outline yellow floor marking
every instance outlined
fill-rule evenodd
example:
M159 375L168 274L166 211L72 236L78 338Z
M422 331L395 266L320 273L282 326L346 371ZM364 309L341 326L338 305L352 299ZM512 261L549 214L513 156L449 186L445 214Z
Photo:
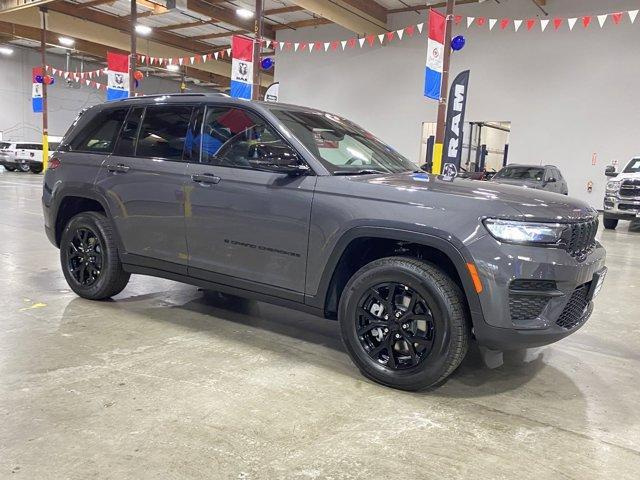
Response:
M43 303L37 302L28 307L26 307L19 309L20 312L32 309L42 308L47 306L47 304Z

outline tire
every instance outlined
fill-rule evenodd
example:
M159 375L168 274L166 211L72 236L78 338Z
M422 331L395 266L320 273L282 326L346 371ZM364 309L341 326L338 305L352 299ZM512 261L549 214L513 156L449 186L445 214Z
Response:
M30 171L30 168L28 163L24 162L21 162L17 164L17 170L21 172L26 173Z
M618 219L612 218L603 217L603 224L605 229L611 230L615 230L617 226L618 222Z
M470 323L465 305L463 293L450 277L435 265L416 259L401 257L386 257L367 264L354 274L347 284L340 299L338 314L343 342L353 361L365 376L381 384L394 388L412 391L423 389L440 383L458 367L467 353L470 340ZM412 319L431 319L431 325L421 331L414 330L421 321L429 325L425 320L405 320ZM389 358L388 346L377 353L385 342L391 346L393 359ZM392 291L396 284L400 284L400 290L394 290L395 294L385 293ZM364 333L372 325L385 325ZM417 305L410 307L415 296ZM389 310L390 321L385 320ZM402 299L400 307L397 303L398 298ZM393 314L394 304L398 309Z
M16 168L12 166L10 166L4 165L4 167L7 171L12 172L14 172Z
M110 222L104 215L96 212L84 212L75 216L68 222L63 231L60 244L60 256L62 269L66 280L71 289L80 297L93 300L102 300L117 295L125 288L131 275L124 271L121 264L113 230ZM86 241L81 242L83 235ZM90 266L86 267L89 262Z
M42 165L39 166L33 165L29 167L29 170L34 174L40 174L43 170L43 169Z

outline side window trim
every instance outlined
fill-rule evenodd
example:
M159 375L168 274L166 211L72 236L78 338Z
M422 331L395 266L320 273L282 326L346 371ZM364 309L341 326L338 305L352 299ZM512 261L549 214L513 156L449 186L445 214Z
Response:
M111 151L99 151L83 149L71 149L69 143L75 138L70 138L66 144L65 151L76 153L86 153L94 155L98 155L109 156L113 153L118 142L120 133L131 107L127 107L127 111L122 122L121 123L115 136L115 140L110 150ZM107 110L107 111L114 112L120 108L112 108L100 110L94 117L89 119L86 125L82 126L85 128L96 118ZM76 136L82 133L82 128L77 132L69 132ZM75 121L77 122L81 115L79 114Z
M147 159L154 159L161 160L169 162L186 163L184 159L184 152L185 146L183 145L182 155L180 159L176 159L161 157L153 156L144 156L138 155L137 151L139 143L140 137L146 116L149 105L144 105L144 111L140 121L140 123L136 137L135 146L134 158ZM196 104L190 103L161 103L159 104L155 104L152 106L164 106L171 107L175 106L190 107L192 111L191 117Z
M195 137L200 139L197 147L198 155L198 159L186 158L186 153L187 149L186 140L183 149L182 161L186 163L197 164L202 163L202 140L204 128L204 120L206 117L206 104L202 103L195 103L193 107L188 128L188 132L192 131L194 126L197 124L199 115L201 114L200 128L198 132L194 131L197 136Z

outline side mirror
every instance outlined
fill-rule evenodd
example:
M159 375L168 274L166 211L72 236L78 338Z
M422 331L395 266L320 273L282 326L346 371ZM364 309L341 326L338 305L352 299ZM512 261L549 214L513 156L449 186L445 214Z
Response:
M259 143L249 146L248 159L250 164L254 169L290 175L293 176L306 174L310 168L302 162L296 152L288 146L282 144L278 145L265 143Z
M606 177L615 177L619 174L617 174L614 166L612 165L610 165L606 167L604 172Z

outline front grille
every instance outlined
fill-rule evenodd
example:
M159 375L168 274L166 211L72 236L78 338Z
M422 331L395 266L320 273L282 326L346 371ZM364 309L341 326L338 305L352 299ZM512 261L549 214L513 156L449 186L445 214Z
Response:
M510 288L512 290L521 290L544 291L550 291L556 289L556 282L552 280L519 279L511 281Z
M595 238L598 227L598 218L593 218L593 219L586 221L570 224L567 234L565 246L567 251L574 257L585 257L595 246Z
M618 207L619 210L632 211L636 211L640 210L640 205L626 204L619 204Z
M591 282L589 282L575 289L561 314L556 322L557 325L566 329L571 329L586 321L591 313L587 297L591 286Z
M626 180L622 182L620 189L620 197L635 197L640 196L640 180Z
M524 295L510 294L509 299L509 305L511 320L515 322L534 319L541 315L543 310L551 297L546 296L532 295Z

